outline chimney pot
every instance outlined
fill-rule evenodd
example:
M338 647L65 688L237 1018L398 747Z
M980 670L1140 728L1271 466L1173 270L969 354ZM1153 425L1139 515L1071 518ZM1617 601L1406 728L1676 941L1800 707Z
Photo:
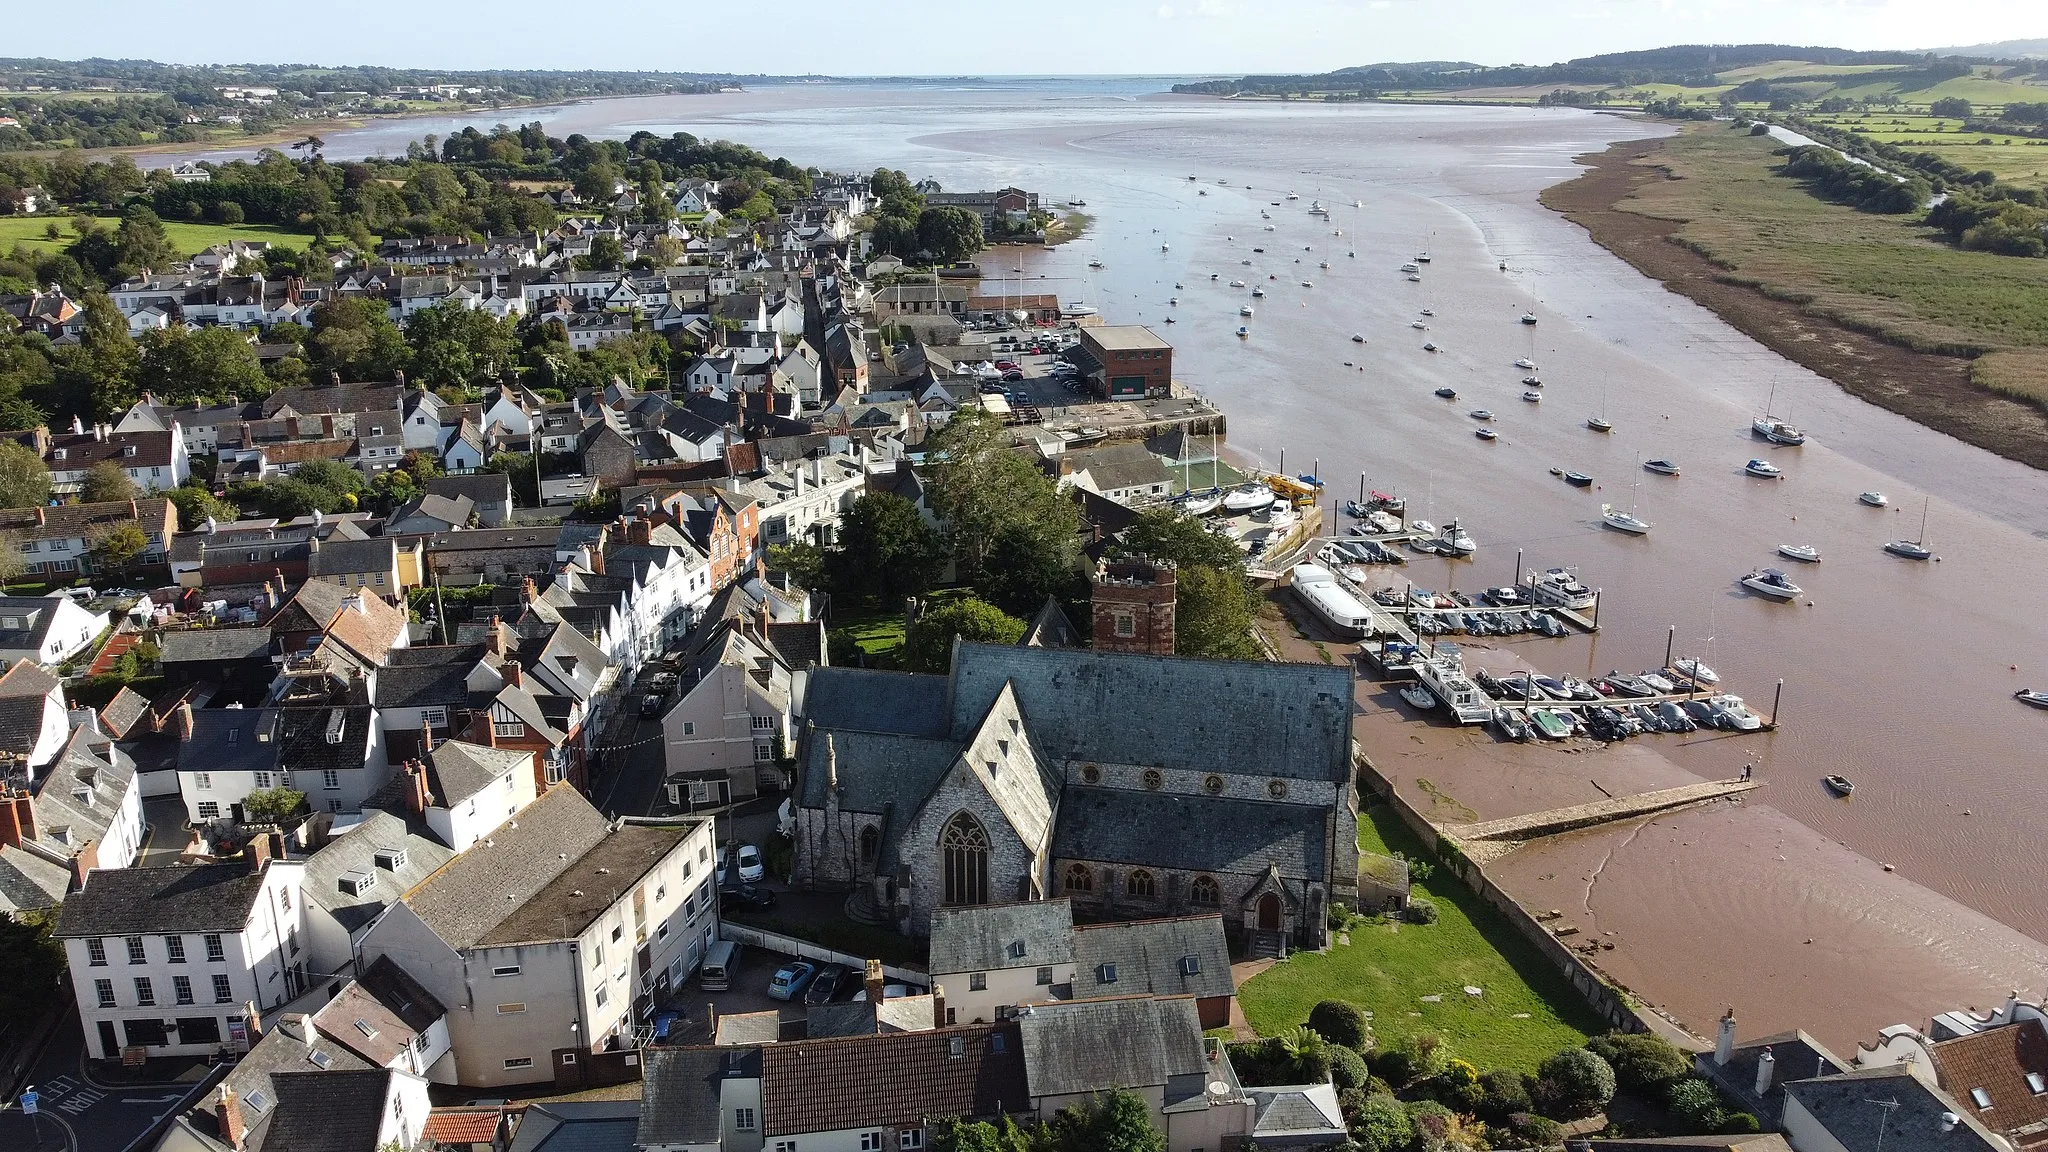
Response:
M1732 1005L1721 1020L1717 1037L1714 1060L1717 1065L1724 1066L1732 1060L1735 1031L1735 1014Z
M516 660L506 660L502 667L503 672L506 683L511 686L523 686L523 670L521 664Z

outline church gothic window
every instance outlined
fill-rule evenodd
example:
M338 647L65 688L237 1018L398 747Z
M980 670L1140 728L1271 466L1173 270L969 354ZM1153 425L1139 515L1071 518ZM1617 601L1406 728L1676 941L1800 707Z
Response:
M1193 904L1208 906L1220 905L1220 892L1216 881L1208 876L1197 876L1192 883L1190 891L1190 898Z
M878 830L872 826L864 827L859 836L859 859L864 864L873 863L878 853L879 837Z
M1139 869L1131 872L1127 885L1127 892L1131 897L1141 899L1153 899L1156 895L1154 876L1147 870Z
M1069 892L1091 892L1093 887L1092 873L1085 864L1076 863L1070 865L1066 871L1064 882L1065 890Z
M943 903L948 906L968 906L989 904L989 885L988 874L990 842L986 832L973 816L963 810L947 822L940 837L943 871Z

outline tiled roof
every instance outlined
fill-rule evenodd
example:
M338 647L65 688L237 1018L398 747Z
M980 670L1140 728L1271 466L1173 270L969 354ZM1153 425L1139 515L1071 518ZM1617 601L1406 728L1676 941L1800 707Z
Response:
M581 933L691 834L696 822L659 825L626 825L615 829L517 907L478 942L491 946L571 938Z
M762 1048L762 1124L765 1137L873 1127L920 1128L932 1117L984 1118L1029 1110L1024 1058L1016 1024L1003 1024L782 1043Z
M497 780L514 773L532 770L533 752L520 749L490 747L457 740L448 740L435 747L427 757L430 771L430 787L433 803L441 807L451 808L477 794Z
M381 663L405 635L407 616L404 610L391 606L374 594L359 588L326 626L328 640L342 645L364 660L373 663Z
M273 637L270 629L265 627L245 628L209 628L167 631L161 637L161 662L166 664L232 662L267 659Z
M46 716L50 710L61 710L61 706L44 696L16 696L12 697L0 697L0 751L21 755L29 755L38 742Z
M261 875L253 874L246 864L238 862L207 865L141 868L95 869L89 874L87 886L67 899L54 934L59 937L77 937L243 931L262 884Z
M38 698L47 696L60 687L60 682L56 676L33 661L19 661L0 675L0 698Z
M1069 784L1061 801L1053 854L1066 859L1128 864L1173 870L1255 875L1273 863L1285 879L1316 880L1325 874L1326 807ZM1200 836L1186 835L1186 828L1203 828Z
M98 462L113 461L125 469L170 466L173 453L173 434L167 431L142 431L115 434L98 439L91 433L68 433L52 437L50 450L45 458L55 469L63 471L83 470ZM124 454L129 447L135 448L135 455Z
M605 838L608 820L572 787L557 786L520 812L518 829L505 828L471 847L405 895L406 904L453 949L468 949L493 934L507 919L530 907L534 897Z
M1798 1080L1784 1085L1785 1097L1796 1102L1847 1152L1876 1152L1881 1147L1929 1152L1992 1152L2004 1146L1971 1112L1958 1113L1962 1122L1942 1131L1956 1105L1944 1094L1928 1087L1902 1065L1849 1071L1816 1079ZM1873 1099L1887 1102L1884 1108L1872 1107Z
M337 540L322 542L318 548L310 550L307 559L307 573L313 577L393 571L397 563L397 541L389 537L375 537L364 540Z
M462 706L468 699L467 676L485 656L485 646L480 644L440 645L400 649L388 653L385 666L376 674L374 702L381 709Z
M946 710L946 682L943 677L923 674L872 670L848 667L818 669L810 676L804 704L804 718L822 729L884 733L933 738L949 737L950 720Z
M1174 1077L1203 1074L1207 1067L1201 1024L1192 997L1133 997L1035 1005L1016 1019L1022 1035L1031 1096L1035 1098L1093 1093L1116 1088L1140 1089L1165 1085Z
M2048 1031L2038 1019L2031 1019L1934 1044L1931 1051L1939 1082L1946 1091L1994 1131L2010 1133L2048 1119ZM2027 1080L2030 1072L2042 1082L2038 1089ZM1990 1103L1981 1105L1975 1097L1980 1090ZM2034 1143L2043 1137L2035 1132L2034 1139L2021 1142Z
M373 1064L386 1067L436 1021L445 1015L445 1008L387 956L380 956L362 975L348 984L314 1016L315 1026L324 1034L334 1038Z
M721 1086L730 1071L759 1075L759 1052L741 1049L652 1047L644 1050L643 1085L637 1140L638 1145L718 1144L721 1131Z
M142 497L135 501L133 514L128 501L86 503L0 511L0 530L19 540L66 539L84 537L107 525L136 522L145 533L163 531L167 523L174 532L177 524L175 511L166 512L170 501L161 497Z
M935 974L990 971L1064 964L1074 961L1074 931L1069 900L1058 898L1052 900L974 907L934 909L931 916L929 970Z
M427 834L423 823L409 823L403 810L397 812L366 810L363 820L307 857L303 889L306 899L322 906L344 929L353 932L365 926L390 904L453 857L452 850ZM351 874L376 877L377 883L366 891L349 892L341 887L342 877ZM404 863L394 868L379 867L377 857L380 851L404 850Z
M149 700L124 685L120 688L112 699L100 709L101 726L111 735L118 739L125 739L140 725L145 723L149 710Z
M497 1107L457 1107L435 1108L427 1118L421 1133L422 1140L435 1145L491 1144L504 1120L504 1111Z
M377 1152L377 1138L383 1119L393 1071L380 1067L375 1069L277 1072L270 1080L278 1102L261 1147L261 1152Z

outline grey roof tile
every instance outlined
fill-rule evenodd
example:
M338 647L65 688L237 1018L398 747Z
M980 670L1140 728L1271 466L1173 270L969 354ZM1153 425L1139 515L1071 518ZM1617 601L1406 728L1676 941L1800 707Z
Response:
M521 812L518 829L504 829L468 849L404 896L406 904L453 949L468 949L486 938L605 838L607 819L571 787L558 785Z
M1228 943L1220 913L1197 916L1077 926L1073 931L1072 958L1076 965L1073 994L1078 998L1148 993L1159 995L1190 995L1203 998L1234 996ZM1105 965L1115 965L1116 982L1104 982Z
M224 932L243 931L262 886L262 878L240 862L206 865L92 870L85 888L66 899L54 936L75 937Z
M1066 964L1075 959L1071 905L1064 897L1051 900L975 907L935 909L931 916L929 970L934 973L978 972Z
M1071 785L1065 790L1053 846L1056 858L1122 863L1172 870L1256 874L1273 863L1287 879L1318 880L1325 874L1326 807ZM1203 828L1201 836L1189 836L1186 829Z

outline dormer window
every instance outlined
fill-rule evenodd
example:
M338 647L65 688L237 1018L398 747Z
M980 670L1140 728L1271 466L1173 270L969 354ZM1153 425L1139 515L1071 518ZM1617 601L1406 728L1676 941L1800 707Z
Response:
M138 448L134 445L123 445L121 454L125 457L135 457L138 453Z

